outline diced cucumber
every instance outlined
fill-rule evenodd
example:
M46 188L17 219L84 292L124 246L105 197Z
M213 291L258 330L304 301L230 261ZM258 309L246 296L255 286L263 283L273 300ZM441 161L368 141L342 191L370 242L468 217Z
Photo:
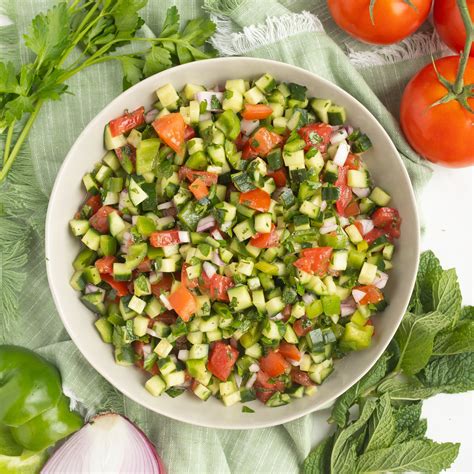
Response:
M335 105L331 105L328 109L327 111L328 121L330 125L343 125L346 121L347 116L344 107Z
M364 285L372 285L376 277L377 270L378 270L376 265L368 263L369 262L364 262L361 269L358 279L359 283L360 283Z
M230 110L236 113L240 112L243 108L243 97L242 93L236 90L230 90L226 91L222 105L224 111Z
M243 285L239 285L229 289L227 291L228 296L232 307L235 311L239 312L249 308L252 306L252 300L247 287Z
M81 240L88 248L94 251L98 251L100 244L100 235L95 229L91 228L89 228L87 232L84 235Z
M332 104L331 100L326 99L322 99L314 98L316 99L312 99L310 103L312 107L320 121L324 122L325 123L329 123L328 115L328 111Z
M127 142L126 138L123 134L113 137L111 134L109 125L107 124L104 129L104 145L107 150L112 150L120 148L128 143Z
M349 170L347 176L347 180L348 186L353 187L360 188L364 188L368 187L368 180L367 175L365 171L353 170Z
M379 187L375 187L369 196L369 199L379 206L383 207L388 205L392 197Z
M254 105L263 102L265 99L265 97L258 87L253 87L244 93L244 98L247 103Z
M184 384L185 380L185 373L184 369L179 371L171 372L171 373L164 375L163 374L163 379L166 383L167 388L175 386L180 386Z
M128 189L130 198L131 201L134 206L137 206L144 201L149 198L148 194L143 191L141 187L137 184L133 178L130 178L129 187Z
M225 89L227 90L239 92L240 94L244 94L247 88L246 89L245 81L242 79L235 79L231 80L227 80L225 84Z
M157 89L156 94L161 103L164 108L168 108L170 110L175 110L179 99L179 97L173 85L169 83Z
M166 388L166 384L162 378L158 375L155 375L149 379L145 384L145 387L151 395L155 396L155 397L159 396L164 392Z
M261 214L257 214L254 218L254 227L256 232L263 233L268 233L271 231L272 221L272 217L270 213L259 213Z
M81 236L85 234L86 234L90 227L89 221L87 220L82 220L74 219L69 221L70 227L72 232L74 236Z

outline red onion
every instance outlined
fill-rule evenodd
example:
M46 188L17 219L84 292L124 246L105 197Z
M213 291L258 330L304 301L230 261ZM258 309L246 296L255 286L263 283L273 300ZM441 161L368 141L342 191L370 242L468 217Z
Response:
M159 297L162 302L166 308L168 310L172 310L173 308L167 297L163 294L161 294L160 297Z
M105 292L106 291L96 286L91 284L87 284L85 287L85 292L86 294L98 292Z
M222 261L217 250L216 249L213 253L212 258L212 262L216 265L220 267L225 266L225 262Z
M302 296L302 300L303 300L305 304L310 304L317 298L312 294L306 293Z
M341 129L331 135L330 140L331 144L335 145L336 144L342 143L346 139L348 135L345 129Z
M235 338L231 338L230 341L230 345L235 348L238 348L238 343L236 339Z
M190 238L190 233L187 231L179 231L178 234L180 242L181 243L188 243L191 241Z
M368 219L362 219L358 221L362 226L362 234L365 235L369 232L374 228L374 224L373 224L372 220Z
M224 240L224 238L219 230L220 229L215 229L211 231L211 236L216 240Z
M290 359L288 360L292 366L298 367L300 365L301 361L301 359L299 360L294 360Z
M199 122L202 122L207 121L212 119L212 114L209 112L205 112L204 114L200 114L199 117Z
M132 223L132 216L128 214L123 214L122 219L123 217L123 220L129 223Z
M151 344L147 343L149 344L143 344L142 348L144 356L150 355L152 353L152 349Z
M189 351L184 349L180 349L182 350L179 350L177 358L182 361L186 361L189 357Z
M150 109L145 115L145 122L148 124L154 121L157 116L159 112L157 109Z
M197 232L203 232L203 231L213 227L215 224L215 220L214 216L210 215L208 216L203 218L198 222L197 227Z
M216 112L222 110L221 106L224 96L223 92L211 91L200 91L195 94L195 97L199 104L204 100L207 104L207 111ZM214 95L219 102L220 107L212 107L212 99Z
M386 273L379 271L377 274L376 279L375 279L373 284L379 289L383 289L385 287L389 277Z
M354 313L356 309L356 305L354 299L351 297L347 298L341 302L341 317L348 316ZM355 290L353 291L357 291L359 290Z
M165 202L158 205L157 208L159 210L163 210L168 209L174 207L174 205L173 201L167 201L169 202Z
M350 146L345 142L343 142L339 144L339 145L334 158L334 163L341 167L344 166L345 163L348 157L350 150Z
M366 293L362 291L354 289L352 291L352 295L356 303L359 303L366 295Z
M344 128L346 131L348 135L350 135L354 132L354 128L350 125L345 125Z
M269 318L270 319L274 321L278 321L284 319L284 315L280 312L275 315Z
M258 120L247 120L243 119L242 121L241 119L241 130L244 135L249 136L253 133L253 132L259 125L260 121Z
M348 226L350 222L349 219L343 216L340 216L339 218L339 222L342 227L344 227Z
M249 371L253 373L255 373L259 371L260 369L259 365L255 363L254 363L249 366Z
M319 229L321 234L326 234L337 230L337 224L330 224L329 225L325 225Z
M327 201L323 200L321 203L320 210L322 212L324 212L327 207Z
M142 431L130 421L123 416L113 413L108 413L94 417L55 451L41 471L42 474L78 473L108 473L112 472L134 474L165 474L164 466L153 445Z
M216 268L210 263L206 261L203 264L203 269L206 274L206 275L208 278L212 278L216 273Z
M251 377L248 380L245 386L246 386L247 390L248 389L252 388L256 380L257 376L256 372L255 374L254 372Z
M137 215L133 215L135 216L132 216L132 225L136 226L134 225L136 225L138 220L138 216Z
M118 206L119 210L123 210L127 205L128 195L128 191L127 189L123 189L120 193L119 198L119 202Z
M159 336L153 329L149 328L146 329L146 334L150 335L154 337L159 338Z
M354 187L353 186L352 191L357 197L362 198L367 197L370 193L370 189L368 188L360 188Z

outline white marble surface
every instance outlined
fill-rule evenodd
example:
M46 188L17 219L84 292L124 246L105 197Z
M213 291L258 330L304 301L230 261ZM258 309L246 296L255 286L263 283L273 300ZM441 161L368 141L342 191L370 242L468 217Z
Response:
M473 295L473 274L474 260L473 256L474 198L474 168L455 170L435 166L433 178L427 186L420 200L420 208L425 227L425 231L422 241L422 249L432 249L440 260L444 268L456 267L465 304L474 304ZM474 392L456 395L439 395L424 402L423 416L428 419L428 435L431 439L441 442L461 442L461 447L459 456L448 472L455 473L474 473L474 441L473 437L474 417ZM326 422L330 412L326 410L314 414L313 441L314 445L331 431Z

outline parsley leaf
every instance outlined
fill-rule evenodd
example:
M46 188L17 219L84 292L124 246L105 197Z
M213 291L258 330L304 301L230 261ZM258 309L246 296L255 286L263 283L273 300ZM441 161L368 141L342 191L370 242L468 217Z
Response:
M122 67L124 78L123 77L124 88L127 88L139 82L143 77L142 69L144 64L144 60L134 57L129 57L125 56L120 58L120 60Z
M178 33L180 24L180 16L178 10L176 6L171 6L173 7L168 8L160 36L163 37L169 37Z
M19 84L17 79L16 74L15 66L10 62L6 63L0 63L0 93L10 93L18 95L22 93L22 89Z
M145 55L145 64L143 70L145 77L147 77L162 71L172 66L171 55L169 51L163 47L159 46L153 46L148 54Z

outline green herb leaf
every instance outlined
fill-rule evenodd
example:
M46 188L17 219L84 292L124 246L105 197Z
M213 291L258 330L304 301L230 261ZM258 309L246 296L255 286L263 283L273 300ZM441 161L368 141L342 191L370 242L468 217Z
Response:
M461 309L460 317L459 319L465 321L463 320L467 320L474 321L474 306L466 306Z
M456 272L453 268L449 270L444 271L440 274L438 279L434 282L432 291L433 293L433 309L446 315L454 322L458 319L461 310L462 300L461 294Z
M22 89L19 84L16 75L15 67L13 63L9 62L7 63L0 63L0 93L4 93L8 94L12 93L18 95L22 93Z
M393 414L395 422L395 428L397 432L411 429L419 420L421 416L422 407L422 403L418 402L413 403L409 403L402 405L397 409L394 410Z
M392 400L416 401L428 398L442 392L442 388L438 387L425 387L416 377L411 377L405 379L393 378L383 382L378 386L379 393L384 393L389 392Z
M144 22L143 21L138 14L138 11L146 5L147 0L115 0L114 5L111 11L116 29L120 33L120 37L126 39L131 38L133 33L141 27Z
M454 329L438 334L434 342L433 355L451 355L466 352L474 352L474 321L465 320L461 320Z
M395 420L392 409L390 396L389 394L385 394L378 400L376 408L368 423L368 439L365 451L375 450L389 447L393 441L396 433L395 428Z
M329 472L329 468L330 456L333 445L333 436L330 436L322 441L317 447L313 449L305 460L303 466L303 474L325 474Z
M182 39L187 41L195 46L201 46L205 44L214 33L216 30L216 25L211 20L204 18L199 18L188 21L182 33Z
M458 455L459 448L459 444L449 443L438 443L428 440L415 440L396 445L386 448L365 453L360 456L357 466L357 472L363 473L384 472L404 472L408 471L425 472L437 472L449 468Z
M163 37L169 37L178 33L180 24L180 16L178 10L176 6L171 6L173 7L168 8L160 36Z
M125 89L137 83L142 79L143 75L142 71L145 61L141 59L134 57L125 57L127 56L119 58L122 66L124 78L123 80Z
M171 56L170 52L166 49L160 46L153 46L150 51L145 57L145 63L143 71L145 77L147 77L162 71L172 66Z
M255 411L251 408L244 405L243 407L242 405L242 410L240 410L244 413L255 413Z

